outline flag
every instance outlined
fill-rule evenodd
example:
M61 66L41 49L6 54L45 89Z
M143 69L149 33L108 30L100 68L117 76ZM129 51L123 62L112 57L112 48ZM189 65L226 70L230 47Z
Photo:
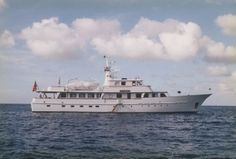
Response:
M33 92L36 91L37 91L38 87L37 83L36 82L35 80L32 90Z

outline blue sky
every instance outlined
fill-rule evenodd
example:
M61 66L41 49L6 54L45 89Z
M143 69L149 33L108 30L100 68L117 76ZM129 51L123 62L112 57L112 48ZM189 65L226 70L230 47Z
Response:
M150 84L156 90L166 90L175 95L179 89L185 94L208 93L214 93L205 103L211 105L236 105L236 23L236 0L184 0L180 1L170 0L130 0L126 1L110 0L81 1L73 0L44 0L40 1L24 0L0 0L0 103L29 103L34 95L32 89L33 82L37 80L39 87L43 88L56 84L59 76L65 84L68 80L76 77L83 80L94 79L103 83L103 68L104 62L103 55L109 55L116 61L115 65L119 68L118 77L142 77L146 84Z

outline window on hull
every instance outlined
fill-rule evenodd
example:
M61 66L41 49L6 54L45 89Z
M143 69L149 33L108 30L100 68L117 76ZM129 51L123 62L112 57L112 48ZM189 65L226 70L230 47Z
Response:
M94 98L94 93L88 93L88 98Z
M117 98L122 98L122 94L121 93L117 93Z
M97 98L101 98L101 93L97 93Z
M85 98L85 93L79 93L79 98Z
M62 98L66 98L66 93L61 93L60 96Z
M70 98L76 98L76 93L70 93Z
M127 95L128 100L129 99L131 99L131 94L129 92Z

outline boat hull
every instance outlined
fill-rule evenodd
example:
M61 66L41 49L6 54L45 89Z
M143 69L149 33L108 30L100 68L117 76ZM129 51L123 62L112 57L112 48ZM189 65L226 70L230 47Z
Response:
M33 112L112 112L116 113L123 112L162 112L166 113L175 112L197 112L202 104L210 94L203 94L199 95L175 96L161 97L151 98L129 99L61 99L45 98L47 99L41 98L33 98L31 104L31 108Z

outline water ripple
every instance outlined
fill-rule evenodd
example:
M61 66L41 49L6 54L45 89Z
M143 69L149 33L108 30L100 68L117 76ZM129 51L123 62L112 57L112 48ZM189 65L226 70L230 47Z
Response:
M198 114L173 114L143 113L136 114L132 113L118 114L100 113L31 113L29 105L0 105L0 158L6 159L11 158L25 159L26 158L36 158L43 159L48 158L52 159L57 158L69 159L78 158L137 158L207 158L236 158L236 107L203 107Z

